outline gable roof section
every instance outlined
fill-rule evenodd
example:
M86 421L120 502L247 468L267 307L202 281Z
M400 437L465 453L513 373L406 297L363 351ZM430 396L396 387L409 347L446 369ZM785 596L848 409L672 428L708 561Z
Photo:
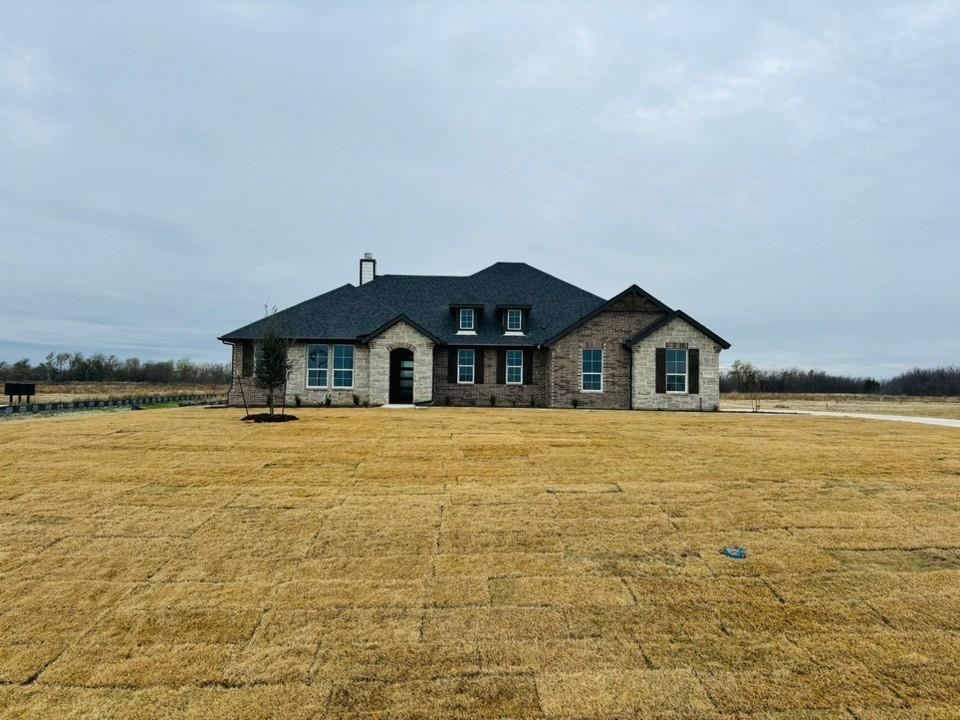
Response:
M730 343L685 313L681 310L675 310L653 323L646 326L640 331L626 340L624 344L628 347L632 347L637 343L671 322L676 319L680 319L693 327L706 336L710 338L726 350L731 347Z
M633 284L607 301L602 303L555 334L544 341L543 345L550 345L586 323L604 311L610 308L626 297L635 294L641 295L647 299L657 308L667 313L672 313L672 309L638 286Z
M398 314L393 318L374 330L360 337L361 342L366 342L378 336L392 327L401 322L406 323L431 340L436 343L440 342L439 338L416 322L404 314Z

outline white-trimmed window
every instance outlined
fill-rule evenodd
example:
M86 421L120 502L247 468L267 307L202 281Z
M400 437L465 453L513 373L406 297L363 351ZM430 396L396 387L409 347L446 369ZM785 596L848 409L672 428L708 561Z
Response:
M523 384L523 350L507 350L505 359L506 375L506 384Z
M510 332L518 332L523 330L523 312L519 309L507 309L506 326L506 330Z
M602 349L582 349L582 390L585 392L603 392L603 353Z
M328 383L328 359L329 349L327 345L317 344L309 344L307 347L307 371L306 386L309 388L326 388Z
M459 311L459 330L475 330L475 312L473 308L461 308Z
M333 388L340 389L348 389L353 387L354 383L354 346L350 345L334 345L333 357Z
M688 373L687 353L687 349L678 349L666 348L666 391L669 393L687 393L687 371Z
M460 349L457 353L458 370L457 375L457 380L458 384L473 384L475 380L475 352L471 349Z

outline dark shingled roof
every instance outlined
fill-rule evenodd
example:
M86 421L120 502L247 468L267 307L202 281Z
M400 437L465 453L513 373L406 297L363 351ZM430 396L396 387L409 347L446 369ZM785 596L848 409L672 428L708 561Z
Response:
M348 284L279 312L275 317L279 334L292 339L361 341L378 329L386 327L401 316L440 343L470 345L538 345L561 332L604 303L604 299L524 263L498 262L470 276L383 275L359 287ZM522 337L504 335L495 309L506 301L529 307L527 334ZM481 307L474 335L457 335L453 308L459 303ZM261 337L266 321L262 319L224 335L220 339L226 341L255 340Z

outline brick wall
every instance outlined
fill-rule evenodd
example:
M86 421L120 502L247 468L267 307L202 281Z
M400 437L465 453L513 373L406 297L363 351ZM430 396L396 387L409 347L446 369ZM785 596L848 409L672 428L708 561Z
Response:
M633 389L634 407L638 409L687 410L717 410L719 406L719 357L721 349L715 342L682 320L677 318L638 343L633 349L634 375ZM698 348L700 369L699 394L676 394L656 393L656 367L655 353L657 348L665 348L667 342L686 344L688 348Z
M530 407L532 399L537 407L545 407L547 398L547 353L537 349L532 350L532 372L531 383L527 385L516 385L496 384L497 348L484 348L484 382L472 384L448 383L448 347L435 348L433 365L434 405L443 405L447 404L456 405L469 405L488 406L491 394L496 396L498 407Z
M663 312L649 305L642 297L634 298L627 297L599 314L555 343L550 350L550 402L553 407L570 408L576 398L579 407L603 409L629 409L631 388L631 353L622 343L647 325L663 316ZM582 349L601 349L603 353L603 392L585 392L581 390Z

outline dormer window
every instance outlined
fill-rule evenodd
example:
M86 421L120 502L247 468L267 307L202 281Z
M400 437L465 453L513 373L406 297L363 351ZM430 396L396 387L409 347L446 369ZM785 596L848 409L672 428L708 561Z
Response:
M460 308L459 313L459 330L464 331L473 331L475 328L475 314L473 308Z
M523 311L520 309L508 309L506 312L506 330L510 332L521 332L523 328Z

